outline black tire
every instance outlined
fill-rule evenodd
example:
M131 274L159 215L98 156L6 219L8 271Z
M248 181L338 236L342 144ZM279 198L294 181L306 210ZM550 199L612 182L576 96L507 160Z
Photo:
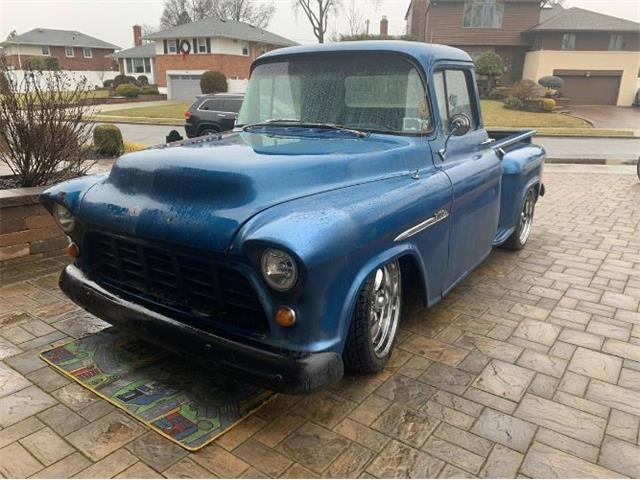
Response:
M374 347L372 335L372 305L375 297L374 286L378 269L370 275L360 291L343 354L343 359L346 371L357 373L373 373L381 371L387 363L391 354L401 312L402 300L402 294L401 285L402 277L398 260L393 260L384 266L392 264L397 271L398 291L399 299L396 310L397 309L395 325L392 329L388 351L382 355L376 354Z
M202 127L199 131L198 136L203 136L213 134L217 134L219 133L219 129L215 127L204 126L206 127Z
M516 228L509 238L502 244L502 247L508 250L516 251L524 248L530 235L531 227L533 221L536 199L537 201L535 189L531 188L527 192L520 208ZM528 227L529 231L525 234L524 231L526 224L521 221L521 217L527 206L527 202L531 202L530 207L530 220L531 222Z

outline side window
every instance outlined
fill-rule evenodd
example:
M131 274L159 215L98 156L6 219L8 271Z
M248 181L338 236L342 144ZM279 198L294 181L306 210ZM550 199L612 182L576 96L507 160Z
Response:
M241 100L235 99L228 99L224 100L224 111L227 112L235 112L235 113L239 112L241 104Z
M448 131L449 120L453 115L462 113L469 117L471 124L471 130L477 129L477 121L476 108L472 100L474 97L474 90L471 77L470 72L464 70L452 69L435 72L434 79L434 88L436 92L436 98L441 119L443 123L445 131Z
M222 111L223 109L223 100L217 99L213 99L205 101L199 109L201 110L216 111Z

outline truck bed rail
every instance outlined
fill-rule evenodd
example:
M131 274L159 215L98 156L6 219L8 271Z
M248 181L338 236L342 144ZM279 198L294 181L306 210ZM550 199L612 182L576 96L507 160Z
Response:
M517 133L501 139L492 144L491 147L496 153L502 159L506 153L506 149L511 146L529 139L535 135L536 130L531 130Z

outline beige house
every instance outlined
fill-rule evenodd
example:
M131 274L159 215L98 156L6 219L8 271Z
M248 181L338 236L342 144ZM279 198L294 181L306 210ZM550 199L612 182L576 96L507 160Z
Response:
M467 51L474 59L490 50L502 58L504 72L500 81L507 85L524 78L536 81L546 75L557 75L564 79L563 93L573 104L630 106L634 99L640 62L640 24L630 21L579 8L565 9L558 5L550 7L540 0L411 0L406 16L408 34L420 41L452 45Z
M527 31L525 35L531 39L532 49L526 53L522 77L536 81L545 75L556 75L564 80L563 94L575 104L600 104L624 106L632 105L636 92L638 75L640 70L640 24L630 21L578 8L563 9L560 5L551 9L543 10L540 24Z

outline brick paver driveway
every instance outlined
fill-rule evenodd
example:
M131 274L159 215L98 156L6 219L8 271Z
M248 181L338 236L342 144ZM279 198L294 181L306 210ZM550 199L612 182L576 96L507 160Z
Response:
M211 445L191 455L45 366L35 355L39 349L99 330L104 325L72 306L57 289L55 273L3 286L0 291L0 473L5 476L175 476L333 476L424 477L482 476L577 477L640 476L638 434L640 419L640 184L629 167L622 176L619 170L547 167L547 195L538 206L530 246L517 254L496 250L484 264L437 307L427 312L416 307L407 308L398 344L389 368L381 375L347 379L329 391L305 398L280 396ZM30 269L11 271L17 279Z

